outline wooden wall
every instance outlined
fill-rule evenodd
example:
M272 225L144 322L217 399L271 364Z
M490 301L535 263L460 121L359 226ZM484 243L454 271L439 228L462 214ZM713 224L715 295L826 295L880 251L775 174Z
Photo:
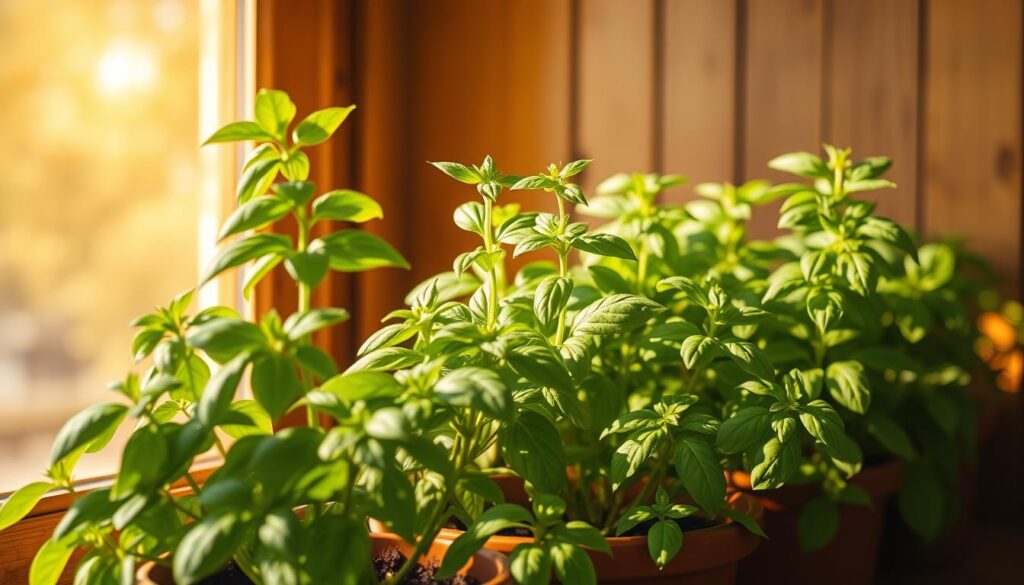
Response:
M881 211L931 236L962 234L1006 276L1004 290L1016 295L1021 266L1022 8L1020 0L312 0L293 4L264 0L282 11L309 4L333 13L336 75L317 78L335 84L333 98L350 97L359 103L346 147L332 159L362 188L385 203L386 221L370 228L391 237L414 264L412 272L369 275L353 285L367 315L382 315L411 285L446 267L471 239L451 225L451 212L459 202L475 196L472 189L451 182L425 163L429 160L477 161L491 153L502 169L523 174L576 156L596 159L582 180L588 189L609 173L626 170L677 172L691 176L692 182L784 178L764 166L775 154L798 149L816 151L823 141L854 147L855 156L886 154L896 159L891 175L901 188L878 195ZM310 92L302 64L287 75L263 78ZM775 215L768 209L755 218L755 234L772 235ZM300 56L317 50L312 36L286 32L302 41L291 52ZM535 195L524 195L524 206L547 205ZM693 193L685 187L671 197L688 199Z
M289 89L302 109L355 101L360 106L331 151L325 149L318 161L333 163L317 179L364 190L383 202L386 220L366 226L394 242L413 264L412 271L386 270L333 281L326 297L355 308L355 324L331 340L343 360L415 283L449 267L455 255L476 242L453 225L450 214L459 203L476 196L472 188L454 183L425 163L429 160L477 162L490 153L504 171L520 174L542 169L547 162L586 157L596 161L581 180L587 189L612 172L638 170L687 174L693 182L784 178L764 166L774 155L793 150L818 150L822 141L853 147L855 156L888 154L896 160L891 175L900 189L878 194L879 210L931 237L962 235L1002 273L1004 293L1018 296L1022 257L1022 137L1024 4L1019 0L471 0L260 0L259 83ZM1010 399L999 414L1006 419L995 464L1024 457L1019 399ZM754 235L774 234L775 210L764 210L753 219ZM540 194L510 195L530 208L551 206ZM1024 490L1024 470L1017 464L1008 484ZM670 195L680 201L694 196L688 186Z

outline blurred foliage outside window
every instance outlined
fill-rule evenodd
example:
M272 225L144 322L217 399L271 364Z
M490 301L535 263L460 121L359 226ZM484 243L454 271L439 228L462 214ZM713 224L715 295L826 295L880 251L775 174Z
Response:
M0 0L0 85L4 88L0 118L5 135L0 144L0 479L0 493L42 476L53 436L68 416L90 403L111 397L105 382L122 377L130 365L131 319L188 287L196 280L198 247L198 0ZM84 473L97 475L114 470L117 460L85 459Z

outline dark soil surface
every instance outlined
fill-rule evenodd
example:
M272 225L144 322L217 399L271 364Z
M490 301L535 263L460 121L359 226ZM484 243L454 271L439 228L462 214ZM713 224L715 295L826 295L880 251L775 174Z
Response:
M228 563L225 569L215 574L200 581L198 585L252 585L252 582L236 564L233 560Z
M426 565L418 565L399 585L479 585L479 581L473 577L457 575L445 580L435 580L434 576L438 567L438 563L434 562ZM388 549L375 556L373 562L378 579L383 580L397 573L405 562L406 558L398 549Z
M690 516L683 518L674 520L683 532L698 530L715 526L721 522L700 516ZM620 536L646 536L655 521L651 520L638 524L628 531Z
M476 578L457 575L447 580L439 581L432 578L438 567L437 562L429 565L419 565L400 585L480 585ZM252 585L252 582L234 562L230 561L225 569L200 581L198 585ZM382 580L398 571L405 562L406 557L396 549L390 549L374 557L374 565L378 579Z

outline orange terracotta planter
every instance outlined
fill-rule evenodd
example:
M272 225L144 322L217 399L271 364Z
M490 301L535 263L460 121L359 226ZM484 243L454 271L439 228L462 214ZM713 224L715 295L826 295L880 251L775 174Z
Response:
M769 538L756 552L740 564L737 582L741 584L785 583L790 584L817 584L821 583L866 584L873 583L886 506L891 497L900 488L902 465L897 459L883 464L866 468L850 481L866 492L875 504L872 508L858 506L840 505L839 527L833 541L818 551L806 553L800 549L798 537L798 521L800 512L805 504L821 493L818 485L787 486L776 490L752 491L749 474L739 471L729 473L729 480L734 490L756 497L764 507L764 529Z
M735 582L737 563L756 549L761 539L728 519L723 524L703 529L685 532L681 552L662 570L657 569L650 557L645 536L607 538L612 551L611 556L595 551L588 551L594 564L599 583L631 583L707 585L728 585ZM729 508L744 512L760 523L763 510L758 500L738 491L730 495L727 504ZM528 537L494 536L485 543L485 548L507 555L519 545L533 541ZM446 528L441 531L438 538L453 540L462 534L461 530ZM371 532L387 530L383 525L371 520ZM515 500L515 493L506 495L509 501Z
M458 573L468 575L480 581L482 585L504 585L513 583L510 575L508 560L504 555L490 550L480 550ZM154 563L148 563L139 569L137 584L142 585L174 585L174 581L169 569ZM396 535L387 533L372 533L371 537L372 551L374 555L396 547L406 555L412 554L413 548ZM421 563L432 561L440 562L452 541L438 538L421 559Z

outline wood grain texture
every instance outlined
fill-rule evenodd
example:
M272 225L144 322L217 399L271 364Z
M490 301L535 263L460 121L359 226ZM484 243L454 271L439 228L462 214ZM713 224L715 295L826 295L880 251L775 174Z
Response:
M777 155L796 150L819 151L822 136L823 72L825 5L824 0L747 0L744 66L743 133L739 138L742 145L741 181L761 178L779 181L793 180L791 176L766 169L766 163ZM777 204L767 206L756 211L750 224L751 237L764 237L777 233Z
M296 123L314 110L352 103L355 92L351 64L353 60L348 43L352 0L321 0L293 3L280 0L265 0L257 3L257 86L287 91L297 106ZM354 134L353 123L343 125L331 140L306 151L310 159L311 172L309 180L315 182L319 193L351 185L353 174L352 154ZM291 314L297 303L296 285L280 264L256 289L253 301L256 312L260 314L273 308L283 315ZM351 306L352 276L332 272L314 294L312 306ZM318 333L317 342L341 361L352 353L354 336L351 329L344 327ZM294 236L297 230L290 218L275 224L274 231ZM340 227L322 224L310 236L315 237Z
M587 194L602 179L616 172L629 171L651 172L655 165L655 37L653 33L655 20L655 2L651 0L624 2L613 0L588 0L580 2L578 26L579 38L579 60L577 67L579 82L577 155L595 161L581 182Z
M933 236L958 234L968 237L972 248L986 255L996 268L1009 277L1005 292L1018 292L1016 277L1020 272L1021 198L1021 66L1022 56L1021 3L1015 0L948 0L928 4L926 13L928 28L924 83L923 207L925 232Z
M829 11L828 33L829 53L826 91L824 140L841 147L852 147L855 159L884 154L895 162L887 177L898 185L897 190L871 192L865 197L877 201L879 214L912 226L917 226L917 154L919 37L918 24L918 0L859 0L855 2L832 2Z
M1001 290L1005 294L1019 299L1021 270L1022 162L1022 4L1016 0L947 0L926 5L927 36L924 84L923 173L923 218L926 233L933 237L965 235L971 249L982 253L1005 278ZM980 452L980 486L998 486L1001 493L1019 494L1024 488L1024 398L1020 393L999 395L993 435ZM993 520L1024 519L1024 505L1019 498L985 498L979 501L979 513Z
M54 492L43 498L23 520L0 533L0 585L23 585L27 583L32 560L39 549L51 535L67 509L73 503L73 499L67 492ZM192 476L199 483L203 483L219 465L219 459L204 457L196 462L192 469ZM113 475L76 483L76 490L79 496L101 487L109 487L114 481ZM58 585L70 585L73 581L75 568L86 551L79 548L69 561L59 580ZM193 493L183 479L171 485L171 493L177 496Z
M409 59L409 31L411 24L402 11L403 0L359 0L356 14L359 54L363 56L357 67L359 150L358 188L381 203L385 220L366 223L364 229L387 240L410 260L416 260L408 228L402 225L408 219L403 211L404 203L413 192L408 173L391 171L399 165L411 164L406 155L405 129L412 112L406 99L410 88L406 75ZM365 339L380 327L380 319L388 312L401 305L404 294L411 284L408 272L396 269L382 269L361 274L357 279L356 301L359 310L353 313L358 340Z
M414 112L401 134L403 153L397 164L407 175L409 191L404 194L402 215L409 242L418 244L408 250L413 268L408 286L449 268L456 255L479 244L477 236L457 229L452 222L452 213L460 203L480 198L473 187L456 183L425 162L445 160L479 164L487 153L493 156L499 168L506 173L530 173L542 170L548 162L569 159L569 2L512 1L469 3L448 0L440 2L417 2L405 4L406 16L412 24L409 36L407 76L410 89L406 106ZM505 195L500 203L519 200L529 209L548 204L547 197L533 192Z
M666 0L664 9L663 104L664 110L662 152L662 172L683 174L689 177L691 186L706 181L716 182L731 181L735 171L735 154L736 144L737 0ZM690 187L667 192L668 198L675 200L690 197Z

